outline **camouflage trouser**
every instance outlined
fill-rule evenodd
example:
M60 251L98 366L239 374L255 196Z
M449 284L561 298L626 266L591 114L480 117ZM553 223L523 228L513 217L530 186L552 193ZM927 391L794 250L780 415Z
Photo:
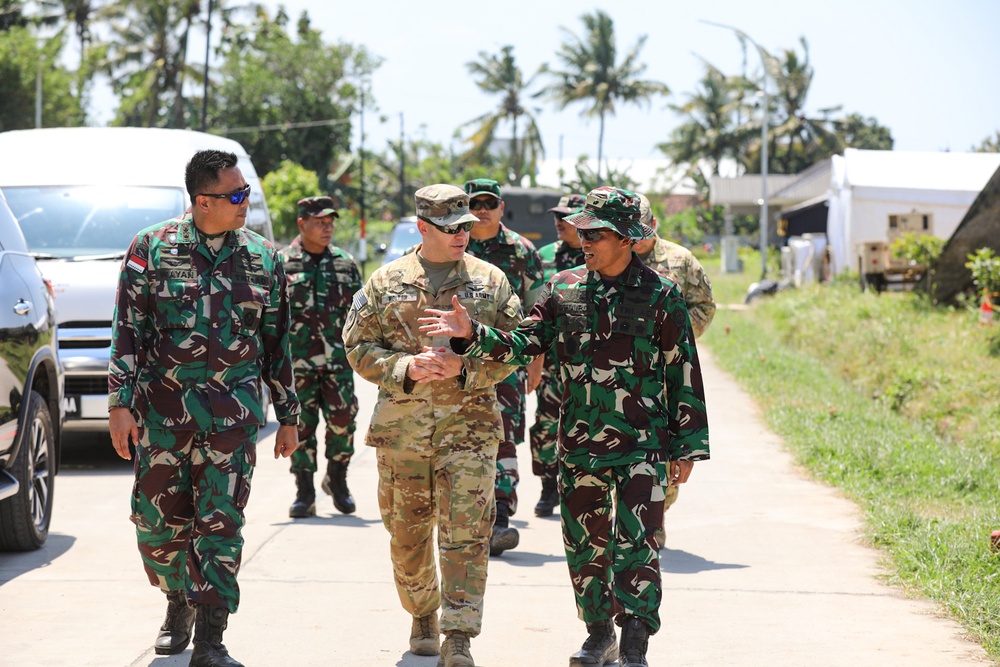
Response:
M655 532L662 527L664 490L667 478L667 463L645 463L590 470L560 463L561 514L565 549L580 619L588 623L614 618L620 622L624 614L638 616L656 633L660 626L659 609L662 596L661 578Z
M258 426L252 425L218 432L180 431L141 428L134 464L135 478L131 502L132 520L136 526L139 549L150 583L164 591L185 590L193 603L227 607L232 613L237 610L240 595L237 580L243 544L241 532L255 463Z
M556 478L558 471L557 439L561 401L560 384L551 377L546 368L541 382L536 390L537 407L534 424L529 428L533 475L541 477Z
M321 411L326 424L325 445L325 459L347 464L354 453L353 439L356 427L355 418L358 411L358 404L354 392L354 381L353 370L348 366L341 369L295 370L295 387L301 406L298 430L299 447L291 456L291 472L317 472L317 430Z
M519 483L519 474L516 451L516 444L524 441L524 426L526 383L526 371L518 369L502 382L496 385L497 400L500 405L505 439L500 443L497 455L495 492L497 501L506 501L510 506L512 511L516 510L517 500L516 488Z
M494 494L495 462L493 452L441 449L430 455L379 448L377 452L379 478L378 497L382 520L391 537L390 550L396 587L403 608L413 616L424 616L442 608L440 623L442 632L459 631L474 636L480 633L488 564L489 539L495 515ZM436 563L439 559L441 571L439 586ZM436 550L434 535L435 524L438 530Z

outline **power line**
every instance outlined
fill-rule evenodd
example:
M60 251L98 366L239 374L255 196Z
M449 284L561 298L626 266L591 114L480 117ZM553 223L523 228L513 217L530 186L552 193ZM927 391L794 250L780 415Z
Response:
M284 130L315 127L326 126L331 126L350 123L350 118L344 119L331 119L290 123L283 123L267 125L241 127L233 128L219 128L219 131L224 134L233 134L260 131L265 131Z

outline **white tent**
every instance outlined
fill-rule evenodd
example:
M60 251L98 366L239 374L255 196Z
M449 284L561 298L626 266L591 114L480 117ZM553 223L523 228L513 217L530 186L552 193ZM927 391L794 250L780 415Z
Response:
M1000 165L1000 153L917 152L860 150L847 148L842 156L833 156L827 231L833 271L839 273L857 267L857 244L869 241L884 241L888 239L888 215L916 213L932 214L933 220L933 235L946 239L950 237L979 193Z

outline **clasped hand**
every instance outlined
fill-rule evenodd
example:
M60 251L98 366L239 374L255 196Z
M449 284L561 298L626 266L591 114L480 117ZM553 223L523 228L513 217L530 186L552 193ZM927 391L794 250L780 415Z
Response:
M446 347L431 347L425 346L422 352L413 357L407 369L407 376L419 383L424 383L456 377L461 373L463 366L462 358Z

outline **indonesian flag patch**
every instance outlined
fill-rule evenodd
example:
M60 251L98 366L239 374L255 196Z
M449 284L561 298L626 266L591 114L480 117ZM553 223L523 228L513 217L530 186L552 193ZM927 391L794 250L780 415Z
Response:
M144 273L147 265L147 260L141 257L136 254L132 254L127 261L127 267L139 273Z

